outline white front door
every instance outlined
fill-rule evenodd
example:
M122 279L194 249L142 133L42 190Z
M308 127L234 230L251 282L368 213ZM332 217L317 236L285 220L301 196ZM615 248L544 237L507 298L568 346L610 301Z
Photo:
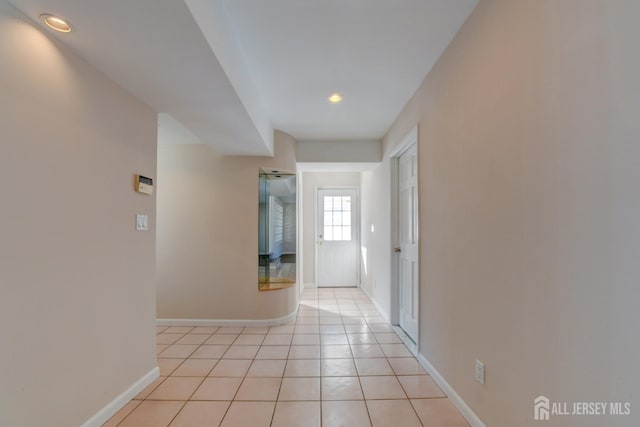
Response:
M417 154L417 145L414 143L398 158L398 220L398 234L399 240L398 251L399 315L399 326L417 343L418 313L419 262L418 255L418 187Z
M359 259L358 222L359 224L357 190L352 188L349 189L317 189L317 205L318 209L316 233L317 251L317 267L316 284L320 287L354 287L358 285Z

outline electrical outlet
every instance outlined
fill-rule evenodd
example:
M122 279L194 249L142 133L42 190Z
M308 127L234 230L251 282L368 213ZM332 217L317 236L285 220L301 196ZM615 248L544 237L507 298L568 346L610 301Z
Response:
M475 365L475 378L480 384L484 384L485 376L485 366L482 362L477 359L476 358Z

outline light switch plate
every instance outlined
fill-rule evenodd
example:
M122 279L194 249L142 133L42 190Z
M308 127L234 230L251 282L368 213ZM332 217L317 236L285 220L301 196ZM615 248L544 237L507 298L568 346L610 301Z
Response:
M476 359L475 364L475 380L481 384L484 384L485 380L485 365L480 360Z
M136 217L136 230L139 231L147 231L148 229L148 215L144 214L137 214Z

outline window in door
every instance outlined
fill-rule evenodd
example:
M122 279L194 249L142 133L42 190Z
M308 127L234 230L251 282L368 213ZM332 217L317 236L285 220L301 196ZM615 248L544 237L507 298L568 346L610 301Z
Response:
M323 204L324 208L324 241L348 241L352 240L352 226L351 221L352 201L350 196L324 196Z

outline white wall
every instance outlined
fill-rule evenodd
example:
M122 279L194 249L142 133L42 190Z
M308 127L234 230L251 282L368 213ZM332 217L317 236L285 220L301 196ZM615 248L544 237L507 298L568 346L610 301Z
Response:
M67 49L47 37L7 3L0 0L0 426L79 426L155 367L155 197L134 193L134 173L156 177L156 114ZM150 231L135 232L135 213L148 213Z
M302 172L302 215L305 217L301 228L302 236L303 284L315 285L316 234L316 225L315 221L316 211L316 189L319 187L360 187L360 172Z
M281 318L295 311L297 303L296 288L258 292L258 174L261 167L295 172L295 140L282 132L275 132L275 157L221 156L207 145L199 144L168 143L158 146L158 172L157 277L158 281L157 314L159 319L258 320Z
M383 311L388 320L391 312L391 254L392 247L390 231L391 212L390 207L390 164L388 160L373 171L366 171L361 173L361 235L362 257L361 281L363 290L371 296Z
M636 21L640 13L638 1L550 0L532 1L482 0L396 121L384 141L385 165L363 177L363 201L378 207L389 202L389 189L375 193L376 185L388 182L389 154L413 126L419 124L420 222L420 351L488 426L533 426L533 399L542 394L556 401L632 401L632 415L625 417L555 417L547 425L578 426L627 426L640 424L636 387L640 379L635 363L640 359L639 329L640 233L640 143L640 86L639 31ZM380 240L368 235L369 265L383 265L390 251L389 230L380 226ZM486 363L486 385L480 385L473 380L473 367L476 357ZM387 284L387 266L367 279L367 286ZM385 307L385 291L376 296Z
M343 163L350 162L380 162L382 155L382 146L381 141L377 140L365 141L298 141L297 158L298 162L316 163L331 162Z

